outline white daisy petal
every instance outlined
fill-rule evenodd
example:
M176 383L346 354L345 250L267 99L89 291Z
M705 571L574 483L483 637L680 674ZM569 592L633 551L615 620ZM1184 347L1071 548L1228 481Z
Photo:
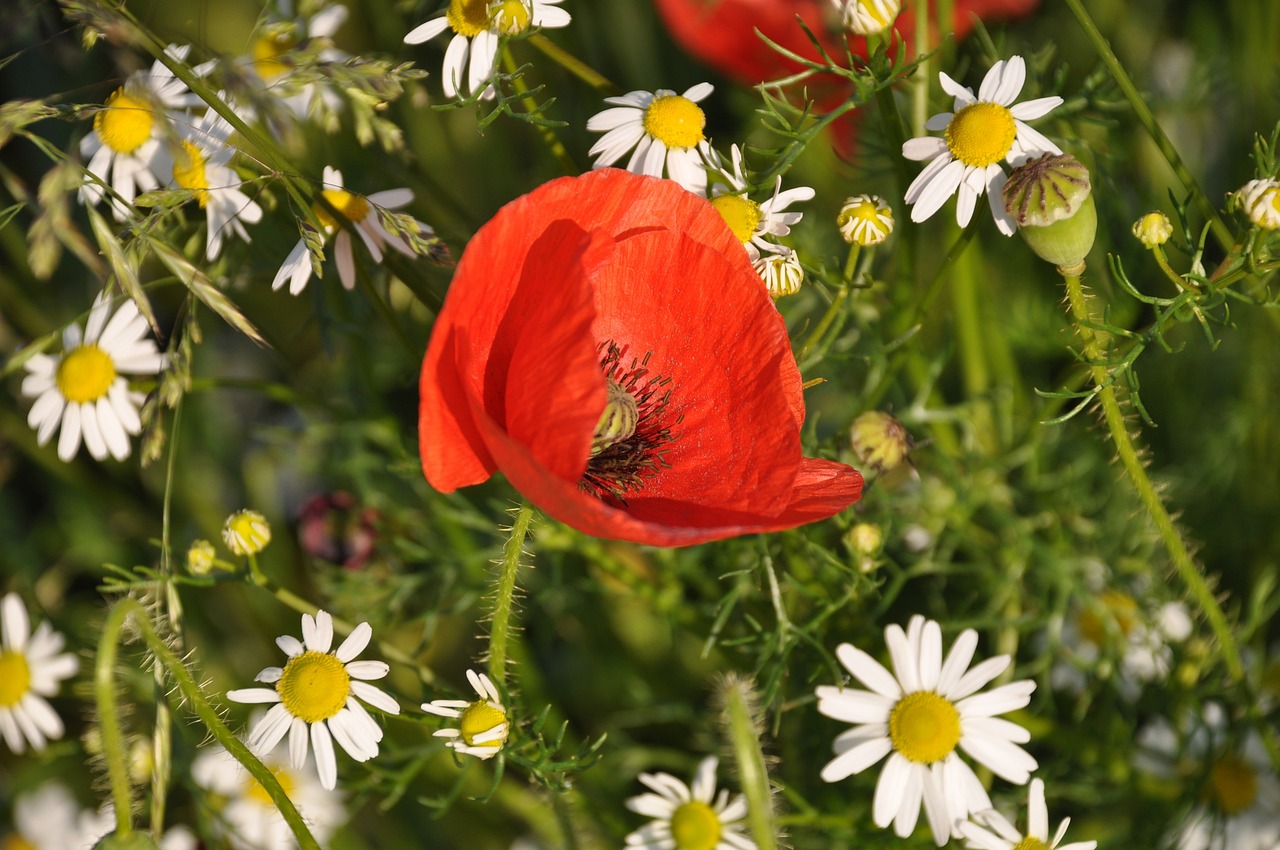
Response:
M331 791L336 785L337 772L335 755L333 745L333 740L326 724L322 721L310 724L312 747L322 787Z

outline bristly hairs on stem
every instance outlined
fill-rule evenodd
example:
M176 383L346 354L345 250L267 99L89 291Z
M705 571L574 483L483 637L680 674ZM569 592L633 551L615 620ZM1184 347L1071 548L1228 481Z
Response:
M502 558L494 562L500 567L496 586L492 596L492 610L488 617L490 623L488 653L486 659L488 674L501 691L505 685L505 675L517 589L516 583L522 556L531 559L533 554L524 550L524 543L532 523L533 506L527 502L513 510L514 520L510 530L510 536L504 545Z
M732 673L719 677L714 686L714 699L719 709L719 716L732 750L741 789L748 803L747 822L753 839L761 850L777 850L779 837L774 809L774 797L762 741L764 728L760 701L753 682L747 677Z

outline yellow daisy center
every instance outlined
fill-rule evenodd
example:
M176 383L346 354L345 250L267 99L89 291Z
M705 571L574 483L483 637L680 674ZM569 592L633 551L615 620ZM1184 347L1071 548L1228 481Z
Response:
M647 134L661 141L669 148L691 148L704 140L705 115L699 106L687 98L677 95L668 95L657 98L644 110L643 127Z
M116 152L122 154L132 154L151 136L154 124L154 114L146 101L126 93L123 87L118 89L106 100L104 108L97 113L94 119L94 128L103 143Z
M676 850L713 850L719 842L722 830L722 825L714 810L706 802L692 800L679 806L673 813L670 820L671 831L675 842Z
M287 73L292 66L280 59L297 45L297 39L291 27L264 34L255 41L252 48L252 54L256 70L263 80L270 81Z
M174 181L181 188L194 191L200 207L204 209L208 200L208 186L204 155L193 142L185 140L181 142L179 155L175 157L173 168Z
M309 650L290 659L286 665L276 688L286 709L293 715L309 723L314 723L333 717L342 709L350 693L350 677L341 661L331 653L323 653Z
M37 850L37 846L18 834L14 833L0 838L0 850Z
M889 734L894 749L910 761L927 764L942 760L954 750L961 737L960 716L951 702L933 692L920 691L905 695L894 706L889 715Z
M1006 157L1012 148L1017 132L1014 118L1007 108L998 104L986 102L978 102L963 108L955 114L945 130L945 140L949 149L958 160L968 166L985 167L997 162Z
M1280 188L1273 187L1268 189L1263 193L1263 197L1268 198L1271 208L1278 214L1280 214Z
M1028 835L1015 845L1011 850L1049 850L1049 845L1039 839Z
M503 710L492 705L486 701L481 700L472 703L465 708L461 715L459 728L464 742L469 746L500 747L504 738L482 741L476 740L508 721Z
M262 551L272 538L269 524L261 513L250 510L243 510L237 512L228 518L224 526L223 537L228 547L237 555L253 555Z
M506 35L515 35L527 29L531 21L531 11L525 0L496 0L489 7L490 20L493 27Z
M247 779L247 786L244 793L245 797L265 807L275 810L275 803L262 785L250 776ZM293 799L296 784L292 773L282 765L270 769L273 775L285 793L288 798Z
M1130 596L1118 591L1109 590L1099 594L1097 608L1084 610L1079 614L1078 625L1081 635L1095 646L1105 645L1110 628L1114 627L1121 637L1127 637L1138 624L1138 605Z
M711 199L711 203L724 219L737 239L745 244L751 240L763 216L759 205L744 196L725 194Z
M459 35L469 38L473 37L489 27L489 13L487 0L451 0L450 6L446 14L447 21L452 30Z
M3 651L0 655L0 708L10 708L17 705L29 690L30 680L30 669L25 655L19 652Z
M56 370L55 380L61 394L71 403L85 403L94 402L107 394L116 378L117 374L112 357L96 345L88 344L74 349L64 355Z
M349 221L356 223L364 220L369 211L369 205L366 199L361 196L339 189L325 189L322 193L323 197ZM312 208L316 216L323 226L328 229L337 228L338 222L324 206L317 202Z
M1258 778L1254 769L1243 760L1236 756L1226 756L1216 761L1211 770L1210 782L1212 798L1222 812L1229 816L1237 814L1252 806L1256 798L1258 790Z

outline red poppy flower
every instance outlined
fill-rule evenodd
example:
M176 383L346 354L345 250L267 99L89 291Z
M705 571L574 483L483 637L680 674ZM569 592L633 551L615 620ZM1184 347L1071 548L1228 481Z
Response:
M671 182L603 168L575 178L560 178L507 205L475 235L464 252L428 347L421 378L420 449L427 481L443 492L478 483L500 469L513 486L549 515L588 534L657 545L686 545L743 534L789 528L831 516L860 498L863 477L844 464L801 457L800 433L804 412L800 378L784 324L737 240L710 203Z
M818 53L795 20L798 14L835 59L841 57L838 14L830 0L656 0L656 6L673 37L688 53L749 87L798 72L802 67L772 50L756 34L757 29L772 41L800 55L818 60ZM972 30L974 17L984 20L1009 19L1026 15L1035 8L1039 0L954 0L952 30L959 39ZM908 4L893 26L909 47L914 45L914 3ZM848 42L856 54L866 56L866 41L860 37L849 37ZM930 19L936 14L930 1Z

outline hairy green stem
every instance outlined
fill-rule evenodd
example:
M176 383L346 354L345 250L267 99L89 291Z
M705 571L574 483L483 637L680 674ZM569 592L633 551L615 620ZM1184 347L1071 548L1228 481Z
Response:
M491 621L487 667L490 678L497 683L504 683L517 576L524 543L533 518L533 506L526 501L519 509L512 526L510 536L504 546Z
M216 740L241 763L269 796L290 828L302 850L320 850L301 816L273 773L224 724L189 670L156 632L141 604L135 599L124 599L115 606L109 615L100 640L95 675L95 690L101 719L104 754L107 760L117 820L116 834L126 838L132 831L127 772L114 689L113 674L122 630L130 618L159 665L171 676L183 698Z
M1111 47L1079 0L1065 1L1124 95L1135 115L1154 142L1187 192L1191 194L1198 209L1211 226L1215 237L1225 250L1234 241L1229 227L1201 189L1170 140L1156 120L1151 110Z
M1236 642L1221 606L1193 560L1188 549L1148 475L1132 439L1112 381L1105 364L1105 351L1093 327L1097 322L1091 315L1080 276L1061 270L1066 285L1067 297L1085 358L1089 363L1106 423L1124 470L1155 525L1167 551L1187 589L1217 638L1230 677L1238 684L1244 684L1245 673Z
M726 680L723 684L724 717L738 770L742 790L748 805L747 821L753 838L760 850L777 850L777 831L774 818L769 777L762 750L756 713L757 698L749 681L735 677Z

